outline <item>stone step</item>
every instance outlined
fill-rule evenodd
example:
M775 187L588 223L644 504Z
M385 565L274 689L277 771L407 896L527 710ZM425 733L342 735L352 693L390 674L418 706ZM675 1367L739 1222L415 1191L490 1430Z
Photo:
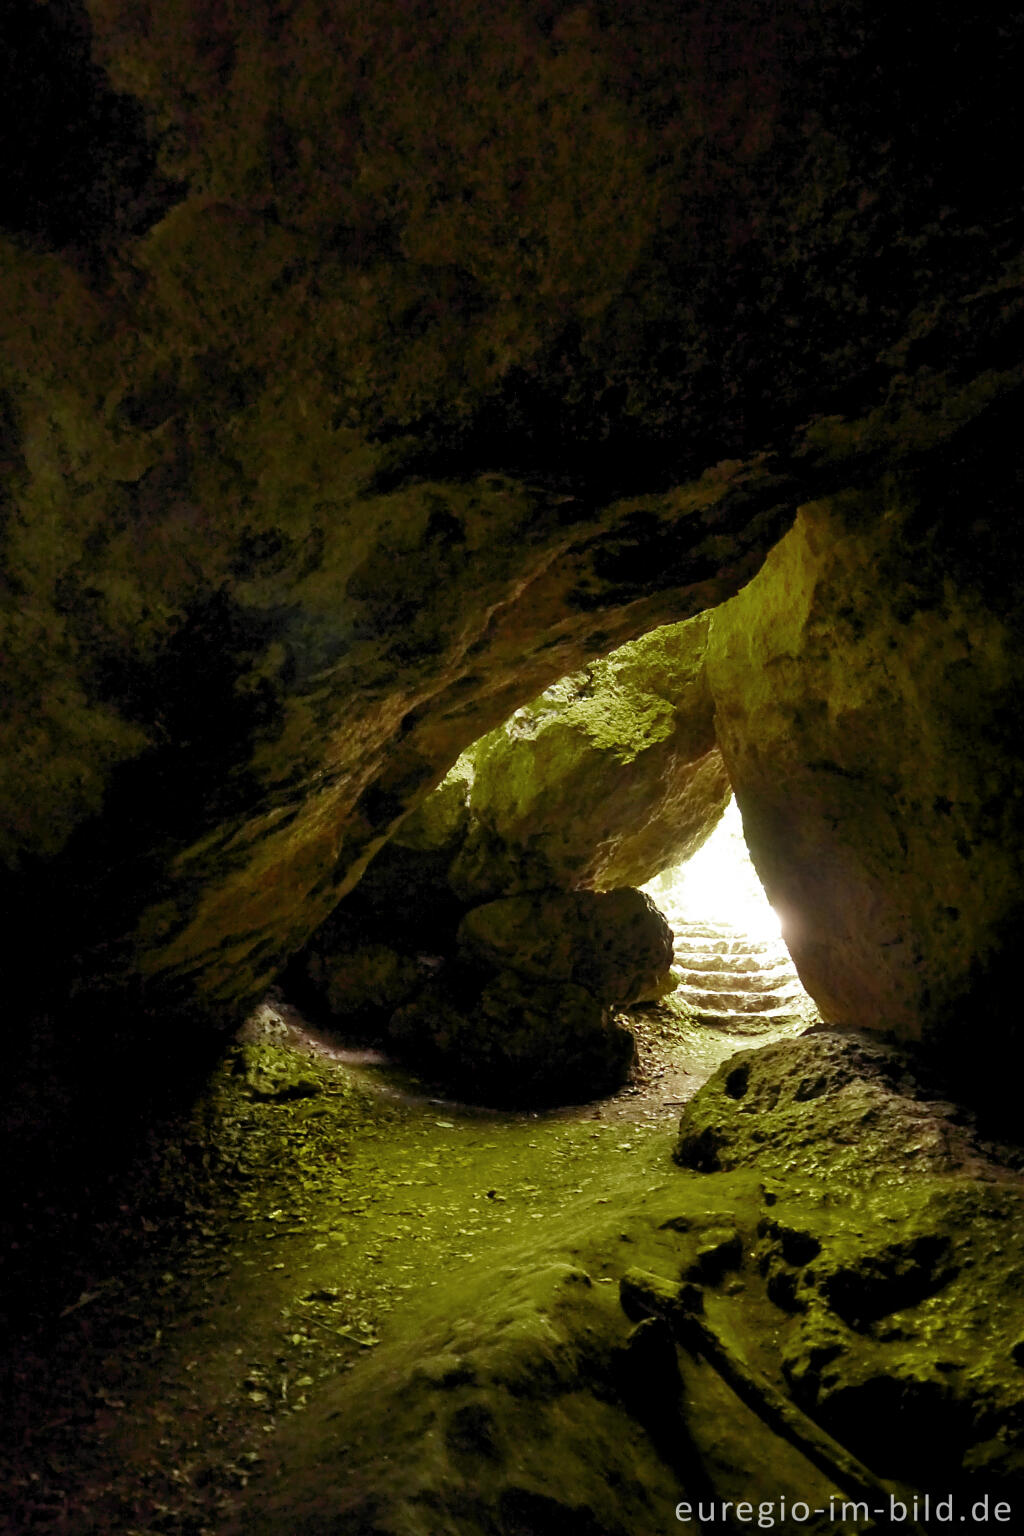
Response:
M737 940L713 939L693 941L689 935L675 931L676 949L699 956L730 955L768 958L776 955L788 958L788 952L782 944L778 942L747 939Z
M721 991L768 991L799 982L791 966L781 965L770 968L731 968L691 967L679 964L678 958L673 966L673 974L678 977L682 985L698 989L705 988Z
M722 970L737 973L779 970L783 968L792 969L792 962L787 952L780 953L752 954L744 952L726 953L712 953L693 950L677 944L673 951L675 963L689 969L700 971Z
M698 990L680 986L674 994L689 1006L699 1010L721 1010L741 1015L769 1013L776 1009L791 1009L795 1000L800 994L800 989L791 987L768 992L745 992Z
M697 940L744 939L751 937L750 930L729 924L713 924L690 920L682 913L667 910L663 914L674 928L691 935ZM772 933L763 936L770 939L779 937Z
M776 1009L756 1014L737 1014L728 1010L694 1009L694 1017L697 1022L735 1035L754 1038L767 1032L791 1027L795 1029L805 1027L805 1020L790 1007Z
M687 920L681 916L677 916L678 928L684 929L695 937L722 938L735 938L743 936L743 930L737 928L732 925ZM670 910L665 912L666 918L671 922L674 915Z
M684 949L693 955L762 955L767 958L776 955L786 961L789 957L789 951L780 941L769 938L694 938L675 930L676 949Z

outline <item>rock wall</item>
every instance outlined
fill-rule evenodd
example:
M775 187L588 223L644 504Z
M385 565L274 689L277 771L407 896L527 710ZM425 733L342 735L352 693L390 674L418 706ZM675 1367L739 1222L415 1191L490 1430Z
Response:
M651 628L715 606L750 578L800 502L862 475L864 455L897 459L926 449L1010 387L1020 200L1011 157L992 155L1019 107L1016 43L983 18L949 17L931 30L929 58L853 7L808 16L802 4L618 8L398 3L196 6L187 26L162 0L62 0L51 6L15 5L3 109L29 157L0 213L0 442L3 576L2 879L7 971L50 1007L76 996L87 1029L168 1014L206 1024L236 1016L316 927L401 818L468 745L557 678ZM822 411L848 422L841 444L806 427Z
M777 910L802 981L828 1019L915 1037L972 1019L972 1028L1004 1038L1017 1022L1007 1005L1024 902L1020 881L1024 834L1020 765L1024 744L1021 553L1009 529L1013 447L995 424L992 433L964 432L942 471L883 480L869 491L806 505L757 578L712 617L708 663L719 737L741 810L753 861Z

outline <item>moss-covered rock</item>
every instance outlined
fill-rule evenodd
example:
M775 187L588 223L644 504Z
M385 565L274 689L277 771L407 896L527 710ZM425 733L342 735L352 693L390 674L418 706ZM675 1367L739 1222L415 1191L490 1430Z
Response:
M474 777L473 759L470 755L461 756L434 791L424 798L402 822L395 832L388 846L426 855L443 855L450 859L462 845L469 827L469 803Z
M303 1L287 15L261 3L199 7L187 26L164 0L94 0L49 8L43 48L28 6L4 106L30 112L40 163L21 176L0 247L0 464L3 470L2 897L12 972L49 980L48 1005L74 993L85 1032L99 1014L136 1032L147 1015L211 1025L239 1015L345 894L387 837L467 746L587 659L721 602L752 576L800 503L861 475L864 463L926 455L1015 386L1019 191L1011 160L988 151L1012 136L1019 69L997 22L961 13L931 40L966 93L951 112L943 72L858 10L754 5L580 9L540 16L534 6ZM67 102L103 148L70 155ZM841 448L805 425L824 410L848 424Z
M958 1149L966 1157L970 1133L951 1122L938 1127L934 1118L936 1104L915 1081L911 1056L864 1034L817 1027L799 1039L738 1052L716 1074L687 1107L681 1121L676 1160L704 1172L755 1165L768 1176L778 1172L805 1180L824 1178L901 1177L905 1166L928 1171L949 1166ZM938 1114L952 1107L938 1100Z
M322 1081L318 1073L296 1058L295 1053L273 1043L245 1043L238 1048L233 1063L233 1072L243 1079L245 1090L251 1097L262 1100L283 1101L314 1096L322 1092Z
M475 745L471 753L470 823L449 875L454 889L467 901L556 885L604 889L641 884L692 855L712 831L728 801L730 789L714 736L713 707L703 667L708 620L704 615L684 624L663 626L548 690Z
M711 702L702 670L707 617L661 628L548 690L464 753L439 786L408 814L351 891L298 957L291 973L338 1017L352 1017L338 987L328 996L328 971L349 963L334 959L366 943L417 953L452 954L460 919L474 907L458 941L465 956L512 967L538 979L580 980L605 1001L620 1004L658 996L666 989L672 945L645 900L620 888L613 902L593 900L590 893L560 896L551 887L614 886L621 871L638 880L693 853L717 820L730 790L714 742ZM524 889L531 893L524 904L479 905L482 897ZM381 976L381 1010L404 1001Z
M994 1159L964 1116L922 1084L911 1056L865 1038L822 1029L800 1040L741 1054L725 1065L696 1096L683 1115L676 1159L700 1170L755 1168L762 1178L762 1206L754 1252L772 1304L783 1375L797 1402L880 1475L905 1478L922 1487L1017 1486L1024 1470L1024 1381L1013 1352L1024 1310L1024 1188L1018 1175Z
M623 1412L613 1385L625 1327L614 1286L605 1286L569 1256L555 1253L534 1264L519 1260L492 1267L487 1283L470 1286L461 1316L447 1323L428 1317L416 1348L400 1347L363 1366L360 1383L331 1406L335 1425L324 1423L324 1410L306 1416L300 1441L289 1449L289 1473L271 1481L242 1519L230 1515L226 1529L270 1535L290 1526L316 1536L337 1532L474 1536L480 1531L570 1533L574 1536L632 1536L646 1528L655 1510L672 1509L679 1495L678 1470L655 1449L640 1423ZM380 1413L387 1403L388 1440L380 1438ZM402 1475L395 1474L396 1447L401 1447Z
M462 961L495 969L505 967L528 979L556 982L572 982L585 987L603 1003L622 1007L645 1000L655 1000L674 986L669 974L673 953L673 933L652 900L639 890L624 888L604 893L581 891L541 891L491 902L470 911L460 924L458 942Z

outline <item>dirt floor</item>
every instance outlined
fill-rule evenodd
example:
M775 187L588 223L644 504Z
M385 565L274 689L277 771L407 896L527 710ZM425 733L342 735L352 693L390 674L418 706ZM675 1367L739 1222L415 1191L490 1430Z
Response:
M444 1284L446 1273L535 1232L539 1239L578 1201L618 1197L666 1166L681 1105L734 1049L750 1043L698 1027L665 1004L633 1015L640 1053L634 1082L607 1101L541 1113L501 1113L449 1101L370 1050L345 1048L277 998L259 1009L224 1056L194 1106L152 1136L112 1202L68 1217L67 1242L55 1242L51 1217L38 1287L24 1284L34 1258L31 1218L23 1240L27 1251L4 1256L17 1301L10 1319L0 1483L6 1491L0 1526L5 1533L213 1536L230 1522L248 1485L260 1479L277 1429L313 1406L319 1392L376 1348L397 1308Z

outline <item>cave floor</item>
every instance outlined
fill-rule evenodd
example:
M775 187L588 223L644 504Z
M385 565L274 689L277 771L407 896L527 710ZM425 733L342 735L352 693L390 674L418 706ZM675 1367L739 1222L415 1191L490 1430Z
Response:
M636 1080L608 1101L540 1113L492 1111L450 1102L371 1052L345 1049L278 1001L257 1010L191 1109L153 1136L115 1199L40 1240L46 1271L22 1286L9 1355L0 1482L8 1490L2 1531L196 1535L219 1532L257 1487L278 1429L316 1404L317 1395L373 1352L404 1304L445 1286L447 1276L513 1244L544 1239L575 1205L628 1203L666 1168L681 1104L742 1041L714 1036L663 1004L634 1016L640 1050Z

